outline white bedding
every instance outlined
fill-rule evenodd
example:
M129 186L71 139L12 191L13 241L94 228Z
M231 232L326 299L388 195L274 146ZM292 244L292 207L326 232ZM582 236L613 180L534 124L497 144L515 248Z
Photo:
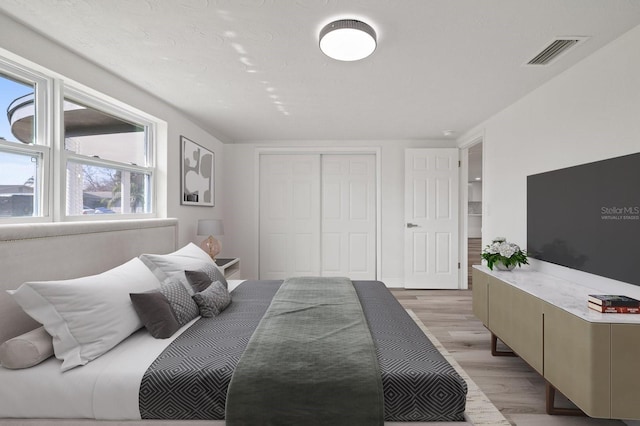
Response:
M164 349L189 326L197 320L193 320L168 339L154 339L143 327L104 355L85 365L65 372L60 371L61 361L53 357L36 366L21 370L12 370L0 368L0 413L5 417L30 418L88 418L117 420L140 419L138 404L138 392L142 377L149 366Z
M134 333L107 353L83 366L72 369L63 373L60 369L61 361L52 357L40 364L30 368L19 370L0 368L0 416L4 418L77 418L112 420L140 420L138 400L139 388L143 375L151 364L163 350L185 330L196 321L199 317L185 325L169 339L155 339L143 328ZM228 283L230 291L244 280L230 280Z

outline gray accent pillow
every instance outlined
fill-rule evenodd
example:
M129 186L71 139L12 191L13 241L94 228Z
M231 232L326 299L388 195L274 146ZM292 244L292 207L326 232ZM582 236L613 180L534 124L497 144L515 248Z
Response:
M226 288L228 288L228 284L224 276L223 272L216 267L212 269L207 266L206 270L186 270L184 273L189 283L195 292L202 292L213 282L218 281Z
M184 272L187 279L195 293L198 293L203 291L210 286L213 281L208 274L203 271L190 271L188 270Z
M228 289L228 284L226 279L222 270L221 270L216 266L214 271L213 272L213 276L212 281L219 281L224 287L224 288Z
M137 314L145 327L154 338L167 338L171 336L181 327L199 315L199 308L183 284L177 279L168 278L164 281L159 289L141 293L131 293L130 297Z
M206 265L203 267L197 270L206 273L211 280L212 283L217 281L221 283L225 288L228 288L228 284L224 276L224 273L214 264L210 265Z
M193 295L193 298L198 305L201 317L213 317L219 315L231 302L231 297L226 287L221 282L216 281L204 290Z
M181 327L198 316L199 312L198 306L194 301L189 293L184 286L179 280L170 278L164 282L159 290L167 299Z
M168 299L158 290L142 293L131 293L130 297L135 310L144 326L154 338L167 338L173 335L180 327L180 326Z
M4 368L13 369L21 369L31 367L38 364L52 356L54 352L52 338L43 327L40 327L6 341L0 345L0 363Z

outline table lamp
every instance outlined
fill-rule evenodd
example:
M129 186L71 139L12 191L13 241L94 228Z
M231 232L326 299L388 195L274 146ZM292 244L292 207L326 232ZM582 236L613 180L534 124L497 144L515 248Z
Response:
M201 242L200 247L214 260L221 250L221 243L213 236L215 235L219 236L224 234L223 225L222 220L214 219L202 219L198 220L197 233L198 236L203 236L208 235L208 237Z

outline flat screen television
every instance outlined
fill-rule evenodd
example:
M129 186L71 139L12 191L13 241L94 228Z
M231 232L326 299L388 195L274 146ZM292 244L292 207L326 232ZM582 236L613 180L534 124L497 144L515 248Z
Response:
M533 258L640 286L640 153L624 156L533 175L527 176L527 252Z

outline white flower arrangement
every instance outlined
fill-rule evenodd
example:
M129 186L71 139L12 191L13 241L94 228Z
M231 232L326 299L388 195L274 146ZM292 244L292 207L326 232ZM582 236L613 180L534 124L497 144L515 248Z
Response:
M505 269L512 269L517 265L528 264L527 255L517 244L507 242L504 237L497 237L483 250L482 257L487 261L487 265L492 271L494 265L503 265Z

